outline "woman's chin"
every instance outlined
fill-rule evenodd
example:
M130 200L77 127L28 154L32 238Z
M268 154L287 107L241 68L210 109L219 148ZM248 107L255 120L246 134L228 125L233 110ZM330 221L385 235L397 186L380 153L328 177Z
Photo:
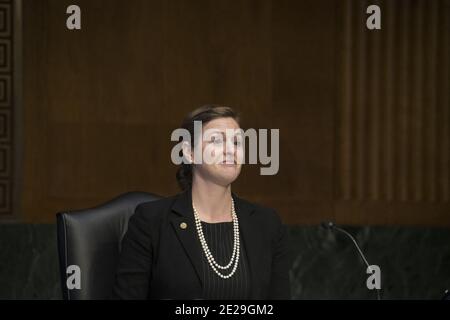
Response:
M231 168L236 169L237 167L237 165L235 164L219 163L221 164L217 164L221 167L224 168Z
M218 171L222 172L223 174L230 175L238 175L240 171L240 166L236 164L228 164L222 163L216 165Z
M217 169L215 173L216 179L217 180L221 181L221 184L226 185L230 184L237 179L238 175L239 177L240 170L239 166L235 165L225 165L219 164Z

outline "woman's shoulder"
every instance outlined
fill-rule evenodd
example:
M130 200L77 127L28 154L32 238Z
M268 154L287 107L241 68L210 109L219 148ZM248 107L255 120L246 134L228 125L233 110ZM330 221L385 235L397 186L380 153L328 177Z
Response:
M175 202L179 195L172 195L174 196L164 197L158 199L141 203L137 205L135 211L135 215L143 216L148 218L155 217L164 213L168 211L173 204Z
M136 207L134 217L136 219L149 221L150 220L160 219L167 215L172 211L171 209L176 207L181 204L183 210L189 204L184 202L189 202L185 192L182 192L174 195L151 201L141 203ZM282 221L276 209L261 203L248 200L240 197L233 193L236 209L251 215L265 223L275 225L282 223Z
M247 224L258 230L263 234L265 238L275 239L279 239L281 235L286 232L286 224L282 220L280 216L277 211L273 208L264 204L257 202L253 202L243 199L238 199L241 208L246 208L240 213L245 215L240 217L247 219L246 220L251 223L247 223ZM239 218L239 212L237 212L238 216Z
M166 207L170 206L175 200L176 199L178 195L174 195L172 196L166 197L162 197L158 199L144 202L139 204L136 208L148 209Z
M276 209L261 203L247 200L234 195L235 200L241 205L239 206L246 209L244 210L250 211L250 213L258 218L266 221L270 223L281 223L281 219Z

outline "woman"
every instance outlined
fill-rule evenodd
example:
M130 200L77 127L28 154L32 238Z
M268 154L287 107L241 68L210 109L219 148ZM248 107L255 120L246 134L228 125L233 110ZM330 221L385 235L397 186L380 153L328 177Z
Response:
M240 199L231 190L231 184L240 175L241 163L238 159L240 147L238 136L228 134L226 129L239 129L239 118L231 108L220 106L205 106L190 113L181 126L191 133L191 141L183 144L182 153L188 164L182 164L177 173L177 179L184 192L171 197L139 205L130 220L128 230L124 237L114 290L114 297L125 299L290 299L289 269L290 259L286 229L275 211ZM208 147L215 159L223 156L222 162L197 164L194 146L199 144L203 152ZM201 121L203 131L215 129L206 141L204 136L194 141L194 121Z

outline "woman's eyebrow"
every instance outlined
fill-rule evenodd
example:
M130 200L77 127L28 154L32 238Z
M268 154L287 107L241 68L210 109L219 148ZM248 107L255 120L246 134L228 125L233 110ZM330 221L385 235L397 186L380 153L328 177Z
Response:
M225 136L225 131L223 131L219 129L211 129L212 133L211 133L212 135L217 134L222 134L220 135Z
M221 134L224 136L226 135L226 130L228 130L229 129L222 130L224 129L208 129L212 131L212 134L220 133ZM243 137L243 136L242 132L238 131L239 132L233 132L235 133L231 136L234 137ZM240 129L235 129L238 130ZM233 130L235 130L234 128Z

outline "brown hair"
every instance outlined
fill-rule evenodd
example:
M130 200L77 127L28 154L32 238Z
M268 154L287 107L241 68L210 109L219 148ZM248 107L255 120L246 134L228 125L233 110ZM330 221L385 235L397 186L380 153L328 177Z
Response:
M202 126L209 122L215 119L222 118L230 117L239 123L240 121L238 113L234 111L231 107L218 105L205 105L189 113L183 121L180 127L188 130L191 136L191 146L195 145L194 144L194 121L202 121ZM182 190L186 190L192 186L192 164L186 164L182 163L178 169L176 174L176 178L179 185Z

